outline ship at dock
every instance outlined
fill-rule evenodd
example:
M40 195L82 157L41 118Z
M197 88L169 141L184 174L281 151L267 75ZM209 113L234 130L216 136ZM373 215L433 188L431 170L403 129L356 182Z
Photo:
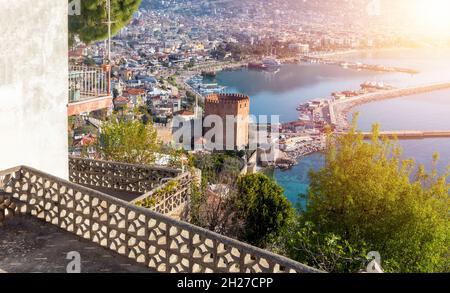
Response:
M209 95L210 94L223 92L226 88L225 86L221 86L216 83L204 83L204 78L200 75L196 75L192 77L191 77L187 83L190 86L198 93L203 96Z
M281 67L282 63L278 60L276 58L266 57L268 58L264 58L261 62L252 62L248 63L248 68L251 69L258 70L271 71L275 71L279 69Z
M394 89L394 87L383 82L370 81L366 81L360 85L361 89L366 90L385 90Z
M266 67L263 63L251 62L249 63L248 64L248 68L251 69L259 70L263 70L267 69L267 65Z
M270 69L274 68L278 68L282 65L280 61L275 58L269 57L262 59L262 66L263 64L266 68Z

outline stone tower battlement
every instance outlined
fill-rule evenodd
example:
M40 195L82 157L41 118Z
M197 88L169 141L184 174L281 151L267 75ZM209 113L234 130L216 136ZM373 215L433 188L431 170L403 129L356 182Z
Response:
M205 99L205 102L210 103L214 103L218 104L222 103L227 104L239 104L243 102L249 102L250 98L247 96L243 94L235 93L220 93L218 94L212 94L208 95Z

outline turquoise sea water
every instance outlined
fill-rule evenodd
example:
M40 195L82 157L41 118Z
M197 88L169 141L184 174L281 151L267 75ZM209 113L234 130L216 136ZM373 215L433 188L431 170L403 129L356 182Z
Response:
M354 109L354 112L360 112L359 127L363 130L370 130L373 123L379 123L382 130L450 130L450 90L441 91L405 97L373 103L363 105ZM425 165L430 172L431 166L432 156L434 152L438 152L440 156L440 160L436 166L440 173L444 172L450 163L450 138L434 138L432 139L399 140L399 144L404 148L404 158L414 158L417 163Z
M279 184L284 188L286 197L292 202L296 204L300 204L302 208L305 207L305 199L298 196L301 194L306 194L309 184L309 178L308 174L311 169L316 171L323 166L324 162L324 158L322 154L318 153L315 153L300 159L299 163L289 170L275 170L275 177Z
M370 63L406 67L420 70L419 74L414 75L398 73L382 73L351 70L335 66L316 64L285 65L276 73L248 70L246 69L220 72L214 81L227 87L227 91L248 94L251 99L251 113L257 115L279 115L282 122L298 120L296 108L302 102L316 98L327 97L334 91L358 89L360 84L366 81L381 81L399 87L413 86L433 82L450 81L450 52L442 50L421 49L423 50L398 50L361 53L340 57L344 59ZM369 130L372 124L377 122L381 124L383 130L450 130L450 90L439 91L435 92L366 104L353 109L360 112L359 125L360 130ZM298 165L287 171L276 170L274 176L284 188L286 196L293 202L300 202L297 195L306 191L309 182L308 173L311 168L319 168L323 162L321 154L314 154L301 159ZM399 141L404 148L404 157L415 158L418 163L425 164L430 170L432 154L437 151L442 157L437 169L442 173L450 162L450 138L440 139L410 140Z

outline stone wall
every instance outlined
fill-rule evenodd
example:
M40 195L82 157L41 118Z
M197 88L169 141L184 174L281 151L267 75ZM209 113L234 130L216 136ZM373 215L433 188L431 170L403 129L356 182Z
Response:
M187 171L179 176L167 182L136 199L132 201L132 203L145 207L145 202L154 203L147 207L153 211L164 214L169 214L183 206L189 203L192 180L192 176ZM181 218L189 217L187 215Z
M0 226L8 219L12 217L18 212L17 207L17 206L12 200L10 195L6 194L0 193Z
M178 221L150 210L142 208L99 192L28 167L19 167L9 171L4 180L7 194L22 205L16 209L60 228L132 259L158 272L242 272L246 273L259 272L267 273L278 272L295 272L302 273L318 271L289 259L249 245L184 222Z
M157 212L167 215L175 216L181 219L189 219L189 206L192 176L189 172L182 172L181 170L169 168L144 165L139 165L105 161L87 159L75 157L69 157L69 165L70 181L85 186L104 192L111 191L111 195L123 191L142 195L129 202L145 207ZM166 189L171 186L174 181L177 187L170 190Z
M161 185L165 181L175 178L181 174L181 170L144 165L139 165L88 159L73 157L69 157L69 177L71 182L90 187L95 189L100 188L108 189L112 191L125 191L144 194L151 191L155 188Z

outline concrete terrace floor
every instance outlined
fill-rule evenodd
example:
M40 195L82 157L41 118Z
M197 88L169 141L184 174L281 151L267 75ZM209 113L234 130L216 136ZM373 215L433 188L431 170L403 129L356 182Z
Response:
M111 189L99 187L94 187L86 185L81 185L86 187L109 195L127 202L130 202L143 195L143 193L130 192L126 191L111 190Z
M4 222L3 226L0 226L0 273L66 273L66 267L70 261L66 259L67 253L73 251L79 252L81 256L81 273L148 273L153 272L148 268L139 264L130 259L77 236L52 225L39 220L30 216L17 216Z

